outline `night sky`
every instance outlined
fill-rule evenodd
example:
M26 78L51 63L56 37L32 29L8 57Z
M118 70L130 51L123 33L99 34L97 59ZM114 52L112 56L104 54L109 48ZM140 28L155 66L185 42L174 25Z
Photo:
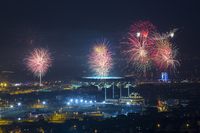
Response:
M0 71L12 71L14 72L10 77L17 81L22 80L32 80L34 79L31 73L27 71L23 61L24 57L33 49L37 47L41 47L48 48L52 53L54 59L52 69L51 67L45 78L46 80L63 79L70 77L88 76L92 73L88 70L87 58L94 41L101 38L105 38L110 40L110 47L116 59L123 58L118 54L122 47L120 42L127 32L131 24L139 20L149 20L156 26L159 32L166 32L174 28L178 28L179 29L175 36L174 41L179 51L179 57L183 63L186 60L191 59L195 62L199 62L200 52L199 53L200 45L199 41L200 35L200 10L198 2L193 1L179 0L156 1L148 0L144 1L138 0L134 0L117 2L116 0L98 1L93 0L92 2L86 1L80 3L76 1L72 2L62 1L57 0L53 1L47 0L6 0L6 2L0 2L0 43L1 47L0 58ZM116 76L124 74L119 70L119 74L114 67L112 74ZM192 64L181 64L185 66L189 66Z

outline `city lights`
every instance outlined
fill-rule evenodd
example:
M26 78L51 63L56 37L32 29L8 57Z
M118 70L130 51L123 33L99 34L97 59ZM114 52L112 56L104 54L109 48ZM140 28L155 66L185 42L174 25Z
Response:
M21 102L18 102L17 105L20 106L22 105Z
M67 103L67 105L82 105L87 104L88 105L96 103L96 100L92 101L94 100L90 100L78 99L70 99Z

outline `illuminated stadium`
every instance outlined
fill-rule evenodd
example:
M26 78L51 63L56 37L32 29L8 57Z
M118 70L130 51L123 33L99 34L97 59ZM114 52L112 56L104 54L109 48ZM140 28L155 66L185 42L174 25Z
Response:
M83 77L83 79L92 79L96 80L94 79L99 80L119 80L124 78L122 77L115 77L105 76L103 77L99 76L96 76L92 77Z
M96 76L92 77L83 77L80 79L78 80L83 84L93 85L98 87L99 90L105 89L104 90L105 95L104 93L105 99L104 97L105 101L109 100L107 98L107 89L112 89L112 99L116 99L115 94L116 89L119 89L119 98L122 98L122 89L127 89L127 96L126 94L127 98L130 94L130 89L131 87L135 87L135 84L134 79L130 78L121 77L113 76Z

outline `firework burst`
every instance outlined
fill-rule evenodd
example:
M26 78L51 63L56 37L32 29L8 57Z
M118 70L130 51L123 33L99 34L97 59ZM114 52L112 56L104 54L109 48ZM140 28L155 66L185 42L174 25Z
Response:
M129 62L133 63L134 65L137 69L138 70L144 70L144 68L148 68L150 64L149 52L148 47L144 46L146 45L141 45L138 41L138 43L134 43L134 45L130 45L128 50L124 52L128 53L129 57ZM132 42L133 44L133 41Z
M29 71L30 71L36 76L40 78L40 86L41 84L41 77L45 75L48 70L48 69L52 64L52 60L50 52L46 49L42 48L36 48L36 50L35 48L25 60L26 64L26 65Z
M146 71L154 66L155 67L161 70L168 70L166 69L175 70L176 66L180 65L179 61L176 58L177 54L177 50L176 47L174 47L170 41L170 39L174 37L174 33L178 30L174 29L169 32L163 34L159 34L156 30L155 26L148 21L140 21L132 25L128 33L127 40L127 48L124 53L128 56L128 62L133 65L136 71L142 71L145 78L146 76Z
M126 55L127 53L129 57L129 62L133 64L138 71L143 71L145 75L146 69L150 68L151 64L150 55L152 46L154 43L153 35L154 35L155 30L155 26L148 21L140 21L132 25L128 34L128 41L129 47L128 45L128 50L125 51Z
M95 72L96 76L105 77L103 76L108 76L110 70L111 70L113 63L112 64L112 59L111 55L112 55L108 48L108 42L106 41L100 41L102 42L97 42L93 48L91 54L89 56L89 60L90 68Z
M170 43L169 39L163 39L165 40L161 39L163 40L158 40L156 43L156 48L155 48L153 53L152 55L152 59L158 67L162 70L165 69L163 70L170 69L176 69L176 66L180 64L178 60L176 60L177 53L177 49L171 44L173 43Z

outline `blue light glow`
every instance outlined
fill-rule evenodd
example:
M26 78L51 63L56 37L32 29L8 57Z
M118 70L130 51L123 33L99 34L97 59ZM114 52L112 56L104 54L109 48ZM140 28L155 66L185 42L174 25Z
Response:
M168 73L166 72L162 72L161 75L161 80L165 82L169 81L168 80Z
M20 101L19 103L17 103L18 106L22 106L21 105Z
M111 77L107 76L103 77L99 76L96 76L92 77L84 77L82 78L89 79L122 79L124 77Z
M76 98L75 103L78 103L78 99L77 100Z

